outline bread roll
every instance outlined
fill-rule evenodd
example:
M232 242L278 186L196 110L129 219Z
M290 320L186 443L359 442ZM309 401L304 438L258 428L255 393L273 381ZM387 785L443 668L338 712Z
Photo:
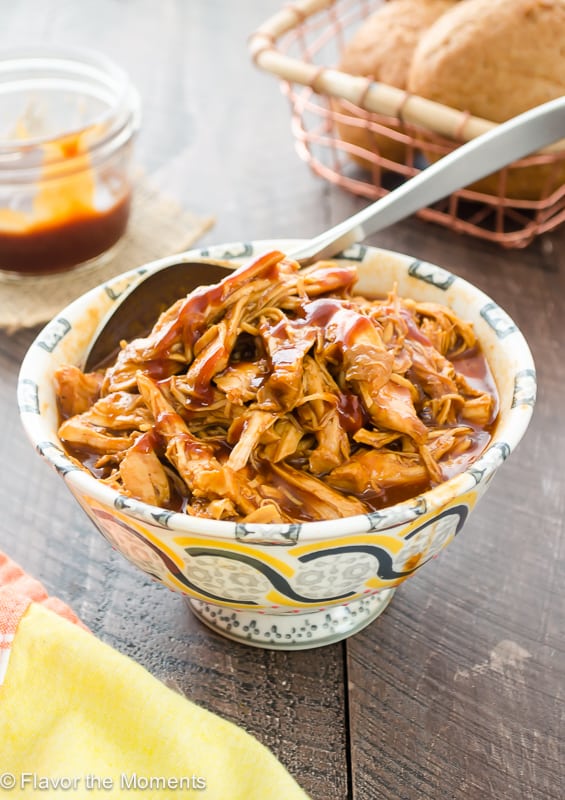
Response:
M407 91L496 122L502 122L534 106L565 94L565 0L465 0L444 13L421 36L414 52L407 80ZM565 161L560 164L510 170L504 192L508 196L534 200L552 183L554 189L565 181ZM473 185L480 190L497 194L499 186L498 174Z
M375 80L405 90L414 51L422 34L443 14L457 4L457 0L393 0L382 6L364 22L344 48L338 68L353 75L370 77ZM346 141L395 161L401 161L404 157L404 145L385 136L381 136L366 129L337 121L340 137ZM372 164L366 159L353 155L351 156L369 170ZM334 101L334 109L350 114L339 101Z

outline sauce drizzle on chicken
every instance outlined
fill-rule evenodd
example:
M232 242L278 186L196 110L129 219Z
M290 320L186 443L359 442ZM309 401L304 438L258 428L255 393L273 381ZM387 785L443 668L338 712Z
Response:
M164 311L147 336L124 344L112 365L86 375L74 366L61 366L55 376L61 420L59 435L69 454L102 481L122 493L151 504L211 518L263 523L331 519L369 512L419 494L467 468L489 443L499 406L493 380L472 327L443 305L400 298L394 289L384 299L368 299L353 293L357 275L355 266L328 261L305 269L275 250L213 285L199 288Z

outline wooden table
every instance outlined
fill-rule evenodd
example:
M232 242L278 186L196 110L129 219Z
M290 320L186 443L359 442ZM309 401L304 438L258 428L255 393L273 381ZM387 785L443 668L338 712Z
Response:
M351 640L316 650L289 653L264 651L233 644L208 631L187 610L182 598L145 578L98 535L57 476L36 455L21 430L14 392L19 363L37 330L0 335L0 443L2 458L0 546L75 610L97 635L197 702L244 727L271 749L315 800L453 800L548 800L563 796L564 730L565 427L563 423L565 284L565 230L545 236L524 251L507 251L411 218L379 235L377 243L439 264L474 282L504 306L528 338L539 370L539 399L529 431L454 545L401 586L386 614ZM257 71L247 57L246 36L281 5L278 0L248 0L244 3L197 0L82 1L24 0L3 8L0 45L43 41L95 46L121 62L142 92L145 119L137 153L139 163L189 210L216 216L217 222L202 244L255 238L311 236L360 208L364 202L314 177L294 153L287 106L274 78Z

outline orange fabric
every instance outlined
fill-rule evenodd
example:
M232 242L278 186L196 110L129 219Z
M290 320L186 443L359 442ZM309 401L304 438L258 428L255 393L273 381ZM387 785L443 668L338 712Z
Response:
M46 589L40 582L26 574L20 566L0 550L0 649L10 649L12 641L17 629L18 623L32 601L41 604L67 619L84 627L72 609L57 598L50 597Z

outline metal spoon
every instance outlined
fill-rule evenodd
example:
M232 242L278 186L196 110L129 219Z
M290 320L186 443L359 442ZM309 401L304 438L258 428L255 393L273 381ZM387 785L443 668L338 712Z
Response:
M565 95L521 114L464 144L372 204L288 254L303 266L321 258L327 258L406 217L418 210L439 200L454 191L502 168L510 163L560 139L565 135ZM146 332L163 309L199 285L216 282L234 270L218 262L203 259L184 262L180 261L142 277L124 293L95 335L85 361L84 370L88 371L100 364L115 351L120 340L133 338Z

